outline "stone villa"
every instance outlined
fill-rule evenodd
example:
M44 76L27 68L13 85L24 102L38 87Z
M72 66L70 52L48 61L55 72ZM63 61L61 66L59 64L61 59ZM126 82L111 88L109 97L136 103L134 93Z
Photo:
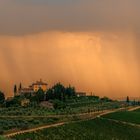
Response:
M28 87L24 88L22 87L18 89L18 93L19 95L24 94L32 93L36 92L40 89L41 89L45 92L47 90L47 86L48 84L44 82L40 79L40 81L36 81L35 83L31 83L33 84Z

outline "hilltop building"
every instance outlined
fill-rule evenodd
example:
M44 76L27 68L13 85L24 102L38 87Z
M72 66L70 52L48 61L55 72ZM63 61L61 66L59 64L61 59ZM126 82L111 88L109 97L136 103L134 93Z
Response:
M41 80L39 81L37 81L30 86L33 90L35 92L39 90L40 88L44 91L48 90L47 89L47 85L49 85Z
M78 97L85 96L86 96L86 92L77 92L76 94Z
M28 87L24 88L20 85L20 86L18 90L18 95L27 94L31 93L29 94L31 94L38 91L40 89L41 89L45 92L47 90L47 86L48 84L44 82L40 79L40 81L36 81L35 83L31 83L33 84Z

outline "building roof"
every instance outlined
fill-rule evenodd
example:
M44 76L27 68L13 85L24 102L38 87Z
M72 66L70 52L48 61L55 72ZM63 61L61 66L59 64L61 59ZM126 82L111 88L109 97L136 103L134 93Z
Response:
M76 94L80 96L86 96L86 92L77 92Z
M31 88L23 88L19 91L22 93L26 93L33 92L33 89Z
M48 84L44 82L40 79L40 81L37 81L31 85L48 85Z

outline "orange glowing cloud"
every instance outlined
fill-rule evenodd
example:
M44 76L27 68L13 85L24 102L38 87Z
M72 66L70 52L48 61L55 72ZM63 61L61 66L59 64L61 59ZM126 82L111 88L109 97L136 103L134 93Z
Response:
M139 85L140 81L139 76L140 67L137 55L137 51L136 46L137 42L134 34L127 32L128 33L114 32L74 32L45 32L36 34L23 36L0 36L0 58L1 62L0 83L0 89L4 90L7 94L7 96L12 95L12 89L14 84L21 82L25 85L29 84L33 81L37 80L41 78L47 81L50 86L55 83L60 81L66 85L71 84L75 86L77 90L82 91L93 92L98 95L104 96L117 97L129 95L132 96L139 96L140 89Z

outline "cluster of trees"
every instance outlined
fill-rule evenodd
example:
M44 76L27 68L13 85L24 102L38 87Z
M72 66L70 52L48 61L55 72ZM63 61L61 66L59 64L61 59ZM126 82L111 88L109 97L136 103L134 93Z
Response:
M64 86L60 83L55 84L52 88L48 89L48 91L47 91L45 96L45 100L48 100L46 101L51 100L53 103L53 107L56 109L61 109L66 107L66 105L65 101L68 99L74 98L76 97L76 93L75 88L70 86L70 85L67 87Z
M129 105L140 105L140 101L136 101L136 100L131 101L129 98L129 96L127 96L126 99L126 103Z
M14 95L15 97L22 88L22 84L20 82L18 89L16 84L15 86L14 84Z
M107 97L104 97L99 100L106 102L111 102L113 100Z
M55 100L64 101L69 98L72 98L76 96L76 93L75 88L70 86L68 87L63 86L61 83L58 83L56 84L45 92L40 88L37 92L23 95L25 98L30 99L31 102L36 102L38 103L42 101Z
M52 87L53 88L48 89L48 91L46 93L46 100L52 100L57 99L61 101L64 101L68 98L72 98L76 96L76 92L74 87L68 86L70 87L64 87L62 84L58 83L57 84Z
M51 100L54 104L54 107L57 108L62 108L66 106L64 104L67 99L75 99L76 95L76 92L74 87L70 86L66 87L60 83L57 83L45 92L40 88L37 92L32 93L24 94L17 96L10 100L5 100L5 96L3 92L0 91L0 106L7 106L5 107L14 106L19 106L21 104L21 100L25 99L29 99L32 105L33 102L34 103L38 104L43 101L47 101ZM100 98L97 96L92 96L92 98L105 102L111 102L112 100L107 97ZM129 100L129 98L127 95L126 101L129 105L131 102L131 105L140 105L140 102L136 102L135 99L133 102ZM19 89L20 90L22 86L20 83L18 90L17 89L16 85L14 86L14 90L15 96Z
M45 92L40 88L39 90L31 95L29 99L30 99L31 102L37 102L38 103L45 100Z
M68 87L63 86L61 83L58 83L53 86L53 87L49 89L45 92L40 88L37 92L24 94L20 95L17 94L18 91L21 87L21 83L18 90L16 84L14 87L14 93L15 95L13 99L9 100L6 100L5 102L5 97L3 93L1 91L0 94L0 105L3 104L4 104L4 106L8 107L15 106L19 106L21 105L21 101L24 99L29 99L31 104L34 103L38 104L43 101L53 100L53 101L56 107L57 105L58 107L58 104L62 106L64 106L59 102L63 102L67 99L72 98L76 96L76 93L75 88L70 86Z
M15 106L13 107L21 106L21 101L25 99L29 99L30 101L30 105L36 106L36 105L40 103L38 102L44 101L45 97L45 94L43 90L41 89L38 90L38 91L34 93L30 93L26 94L27 93L20 95L16 96L15 95L13 99L9 100L6 101L6 107L10 107L13 106L11 107Z
M6 101L5 106L8 107L16 107L20 105L20 98L18 97L14 97L14 98L7 100Z
M5 103L5 97L4 93L0 91L0 106L3 106Z

